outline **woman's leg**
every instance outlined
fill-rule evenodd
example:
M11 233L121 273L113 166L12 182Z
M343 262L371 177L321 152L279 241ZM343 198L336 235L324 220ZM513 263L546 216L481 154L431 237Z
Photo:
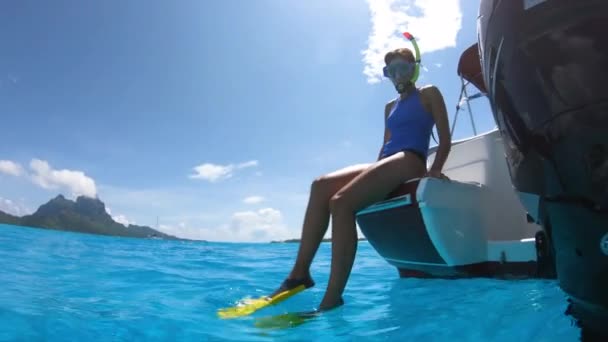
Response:
M325 295L320 305L320 310L327 310L342 304L341 297L350 274L355 256L357 244L357 237L355 217L356 211L383 199L400 184L413 178L422 177L426 171L426 167L419 157L410 152L400 152L396 154L379 161L359 174L333 196L330 201L330 207L332 222L332 251L331 272Z
M309 200L305 214L298 253L294 266L288 277L290 279L299 279L310 277L309 268L328 227L330 211L329 210L329 203L330 199L335 193L371 165L369 164L359 164L335 171L320 177L313 181L310 192Z
M338 170L320 177L313 181L310 192L309 200L305 214L301 236L301 240L295 264L289 278L301 278L309 275L309 268L328 227L330 211L329 204L330 199L334 194L367 168L371 165L369 164L359 164Z

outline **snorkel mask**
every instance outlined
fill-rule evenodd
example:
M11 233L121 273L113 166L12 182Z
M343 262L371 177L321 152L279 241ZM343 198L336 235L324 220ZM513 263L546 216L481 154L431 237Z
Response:
M420 57L420 50L414 37L408 32L404 32L403 36L411 42L414 48L415 54L415 62L397 61L391 63L383 68L383 74L393 82L398 93L400 94L404 92L409 84L414 84L418 78L419 74L421 58Z

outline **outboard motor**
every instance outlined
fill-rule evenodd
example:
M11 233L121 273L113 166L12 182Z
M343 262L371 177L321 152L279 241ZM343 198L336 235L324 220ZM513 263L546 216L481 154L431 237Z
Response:
M478 41L484 80L495 119L505 143L507 161L512 181L530 215L542 225L555 260L557 274L561 288L570 296L570 307L566 312L574 317L582 328L582 338L590 336L608 338L608 1L604 0L481 0L478 22Z

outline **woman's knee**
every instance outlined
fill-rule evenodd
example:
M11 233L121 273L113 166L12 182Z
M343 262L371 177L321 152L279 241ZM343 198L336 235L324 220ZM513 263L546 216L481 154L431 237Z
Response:
M321 197L324 199L329 201L333 195L334 195L344 186L367 168L370 164L358 164L341 169L321 176L314 179L311 185L311 195L315 197Z
M351 178L355 176L345 175L339 176L332 174L327 174L316 178L311 185L311 192L315 195L324 197L328 200Z
M342 191L339 191L330 198L329 202L330 212L334 214L339 213L353 213L354 211L352 204L349 198L348 194Z
M330 183L331 183L330 178L325 175L324 175L316 178L315 178L311 184L311 193L314 194L318 194L327 193Z

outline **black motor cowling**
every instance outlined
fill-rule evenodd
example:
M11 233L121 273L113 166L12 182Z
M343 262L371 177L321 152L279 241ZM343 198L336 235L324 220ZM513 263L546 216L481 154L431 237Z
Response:
M608 318L608 249L604 245L608 235L608 0L521 0L482 0L478 20L478 40L484 81L495 119L505 143L505 151L513 184L519 192L538 196L540 210L536 215L543 226L555 254L556 269L560 285L573 299L570 313L595 332L608 335L608 325L596 323Z

